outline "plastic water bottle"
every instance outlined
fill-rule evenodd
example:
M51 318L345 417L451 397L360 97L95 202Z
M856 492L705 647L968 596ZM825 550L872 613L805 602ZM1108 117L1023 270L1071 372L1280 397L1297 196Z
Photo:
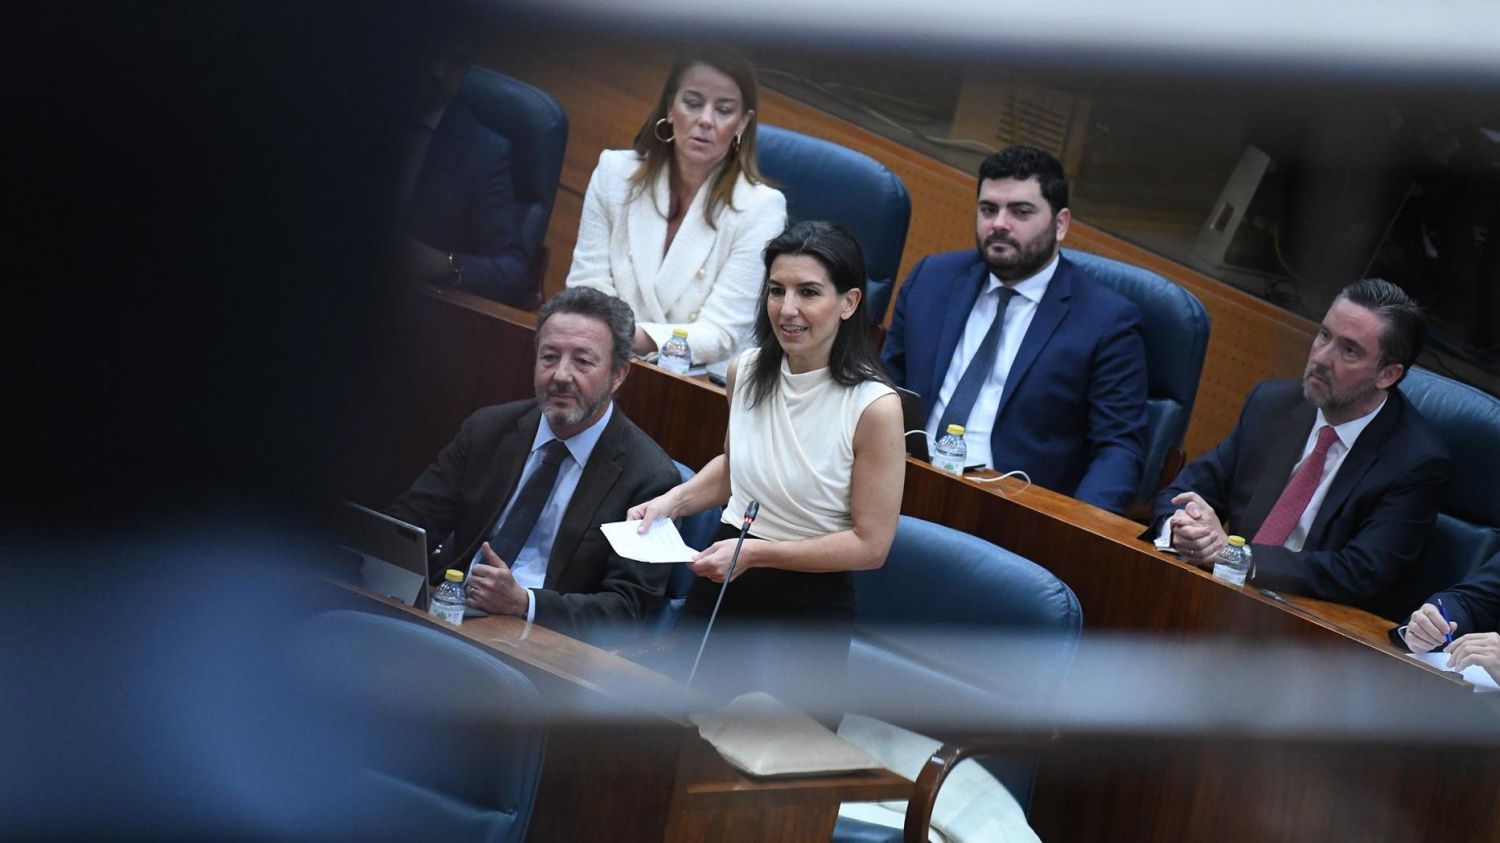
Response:
M957 476L962 476L967 456L967 447L963 437L965 430L963 426L956 424L950 424L943 435L938 439L931 462L934 467Z
M692 366L691 351L687 341L688 334L686 329L678 328L673 330L672 336L663 346L658 356L657 365L669 371L685 375Z
M434 593L429 603L429 611L431 615L454 625L461 625L466 605L464 590L464 573L456 569L448 569L445 574L445 580Z
M1214 577L1229 584L1244 585L1251 566L1251 550L1243 537L1230 535L1227 539L1227 543L1216 558L1212 571Z

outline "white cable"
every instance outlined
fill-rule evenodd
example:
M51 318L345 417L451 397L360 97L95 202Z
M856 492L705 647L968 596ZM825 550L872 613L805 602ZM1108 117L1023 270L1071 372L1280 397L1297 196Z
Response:
M1015 493L1018 494L1025 491L1033 484L1026 472L1018 469L1006 472L995 477L970 477L969 479L975 482L988 483L998 482L1005 479L1013 477L1019 477L1025 481L1025 485ZM1001 489L1001 494L1012 494Z
M992 483L1019 476L1026 484L1016 494L1026 491L1033 483L1025 471L1017 469L1006 472L995 477L976 477L970 476L966 479L981 483ZM904 431L903 437L915 433L923 435L927 439L931 453L936 451L936 442L931 435L927 434L925 430L914 429ZM1012 494L1002 489L1000 494Z

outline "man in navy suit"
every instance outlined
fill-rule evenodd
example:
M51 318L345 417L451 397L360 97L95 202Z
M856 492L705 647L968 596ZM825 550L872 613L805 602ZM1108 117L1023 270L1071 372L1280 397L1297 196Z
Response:
M1257 385L1248 397L1236 426L1227 438L1184 469L1154 501L1151 537L1193 563L1209 568L1231 530L1249 540L1254 563L1249 581L1256 585L1348 604L1391 618L1403 614L1423 596L1418 562L1454 469L1445 447L1435 431L1395 388L1422 349L1426 325L1416 304L1398 286L1376 278L1350 284L1335 298L1314 339L1302 380L1272 380Z
M424 82L422 115L414 128L400 186L402 217L408 238L404 271L421 281L453 286L515 306L535 307L537 292L526 256L517 239L517 209L512 185L510 144L505 138L482 125L468 108L454 99L476 50L472 37L438 46Z
M1495 680L1500 681L1500 554L1498 552L1461 582L1431 597L1411 615L1407 625L1402 628L1404 643L1414 652L1425 652L1440 648L1450 654L1449 668L1460 671L1471 665L1482 666ZM1447 635L1455 636L1448 644Z
M1141 314L1134 304L1093 280L1059 253L1069 227L1068 186L1061 164L1050 153L1018 145L989 156L979 169L975 250L929 256L918 263L900 290L882 358L895 383L922 396L927 433L936 439L953 423L964 426L970 464L988 464L1001 471L1024 470L1034 483L1115 512L1124 512L1139 484L1145 448L1147 378Z

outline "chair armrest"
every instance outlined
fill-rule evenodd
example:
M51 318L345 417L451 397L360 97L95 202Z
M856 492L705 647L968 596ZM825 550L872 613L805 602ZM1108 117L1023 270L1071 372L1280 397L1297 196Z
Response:
M932 813L940 787L953 768L966 759L977 756L1003 755L1022 752L1035 753L1055 745L1059 738L1057 733L1044 737L979 739L960 743L946 743L929 758L919 774L906 810L903 837L904 843L927 843Z

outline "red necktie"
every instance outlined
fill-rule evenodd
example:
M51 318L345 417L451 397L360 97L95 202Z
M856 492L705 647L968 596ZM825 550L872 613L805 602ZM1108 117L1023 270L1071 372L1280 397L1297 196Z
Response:
M1339 441L1336 431L1332 426L1325 425L1318 430L1318 438L1313 451L1296 470L1252 540L1253 544L1283 545L1301 518L1323 476L1327 453L1334 442Z

